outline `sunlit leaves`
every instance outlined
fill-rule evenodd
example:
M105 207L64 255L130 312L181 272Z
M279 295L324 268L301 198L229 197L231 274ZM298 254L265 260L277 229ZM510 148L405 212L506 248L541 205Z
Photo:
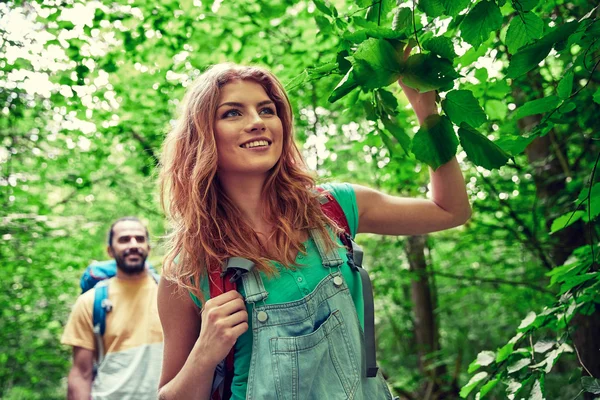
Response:
M491 32L498 30L502 24L502 15L497 5L491 1L483 0L470 10L460 26L462 38L474 47L477 48L489 38Z
M464 122L475 128L477 128L487 120L486 115L471 91L469 90L454 90L449 92L448 92L445 98L442 102L442 107L445 112L453 123L460 126Z
M542 38L543 33L543 22L540 17L533 13L527 11L527 13L515 15L510 23L506 35L506 42L509 52L513 54L521 47L532 42L536 39Z
M498 168L507 163L511 156L508 154L498 146L476 130L467 125L463 125L458 129L458 134L460 139L460 143L469 158L474 164L491 170Z
M451 160L451 158L455 156L458 144L458 141L453 129L452 124L448 118L444 116L432 115L426 119L424 124L414 136L412 146L412 151L417 159L424 162L435 169Z

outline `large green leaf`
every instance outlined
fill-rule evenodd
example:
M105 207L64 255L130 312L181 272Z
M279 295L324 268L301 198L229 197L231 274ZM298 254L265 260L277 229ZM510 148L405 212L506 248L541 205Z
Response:
M453 123L460 126L464 122L475 128L486 122L487 118L483 110L470 90L455 90L448 92L441 104L444 111Z
M421 92L426 92L439 89L453 82L453 80L459 77L452 64L449 60L440 58L433 54L414 54L407 59L405 66L402 72L402 80L404 84Z
M519 119L529 115L542 114L554 110L560 104L560 100L557 96L554 95L530 101L524 104L515 111L514 118Z
M410 153L409 152L411 142L410 138L404 130L398 123L395 119L390 117L386 115L387 116L382 117L381 119L386 129L398 142L406 154Z
M474 164L490 170L498 168L506 164L511 157L502 149L483 135L474 129L463 124L458 130L458 134L460 139L460 143L469 158Z
M557 43L566 39L577 30L579 24L576 20L562 25L560 25L540 39L535 42L520 49L511 59L509 66L506 72L508 78L515 78L521 76L534 68L548 55L553 46Z
M493 1L482 0L468 13L460 26L462 38L468 43L477 48L489 38L491 32L495 31L500 29L502 24L502 15L497 5Z
M540 17L533 13L529 12L516 15L510 22L506 35L506 43L509 51L512 55L521 47L534 41L534 40L542 37L544 25Z
M512 1L513 6L519 13L530 11L534 8L536 7L539 2L539 0L514 0L516 1Z
M458 144L458 141L453 129L452 124L446 116L432 115L426 119L424 124L414 136L412 146L412 151L417 159L431 166L434 170L451 160L455 156Z
M423 48L443 58L448 58L446 59L453 60L457 56L454 50L454 46L452 41L450 38L443 36L437 36L424 41L422 44Z

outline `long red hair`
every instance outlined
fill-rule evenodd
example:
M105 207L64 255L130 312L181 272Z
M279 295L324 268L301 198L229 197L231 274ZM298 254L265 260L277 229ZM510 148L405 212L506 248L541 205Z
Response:
M182 113L175 128L167 136L163 145L160 179L161 203L172 225L162 276L204 300L198 284L211 268L219 268L227 258L234 256L247 258L255 263L255 267L271 276L275 271L270 260L278 261L288 268L295 268L295 253L305 251L298 232L317 229L330 247L334 245L326 226L337 228L322 212L314 189L315 184L293 139L293 116L289 100L283 86L273 74L260 67L235 65L229 63L215 65L198 77L185 96ZM275 229L270 240L275 244L269 254L262 245L256 233L221 187L217 174L217 151L214 133L215 116L221 89L228 83L237 80L248 80L260 84L275 105L283 127L283 144L282 155L270 172L263 187L264 217Z

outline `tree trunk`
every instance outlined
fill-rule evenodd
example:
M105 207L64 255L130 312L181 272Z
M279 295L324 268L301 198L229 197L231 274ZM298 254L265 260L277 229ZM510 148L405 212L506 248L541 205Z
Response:
M411 297L413 302L415 338L419 362L419 368L422 374L427 378L427 382L423 385L417 398L426 400L458 398L458 390L456 385L447 381L448 376L446 365L432 366L435 362L435 353L440 350L438 328L434 311L434 299L430 281L427 270L427 265L425 256L426 236L408 236L405 250L409 261L410 271L415 273L416 277L411 282Z

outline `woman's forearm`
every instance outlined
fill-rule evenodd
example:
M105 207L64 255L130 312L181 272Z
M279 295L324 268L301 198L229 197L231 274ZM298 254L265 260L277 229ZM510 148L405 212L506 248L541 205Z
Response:
M165 400L180 399L184 400L189 399L210 400L212 385L215 370L215 366L206 364L198 353L198 348L195 346L186 361L182 368L176 376L159 390L159 400Z

